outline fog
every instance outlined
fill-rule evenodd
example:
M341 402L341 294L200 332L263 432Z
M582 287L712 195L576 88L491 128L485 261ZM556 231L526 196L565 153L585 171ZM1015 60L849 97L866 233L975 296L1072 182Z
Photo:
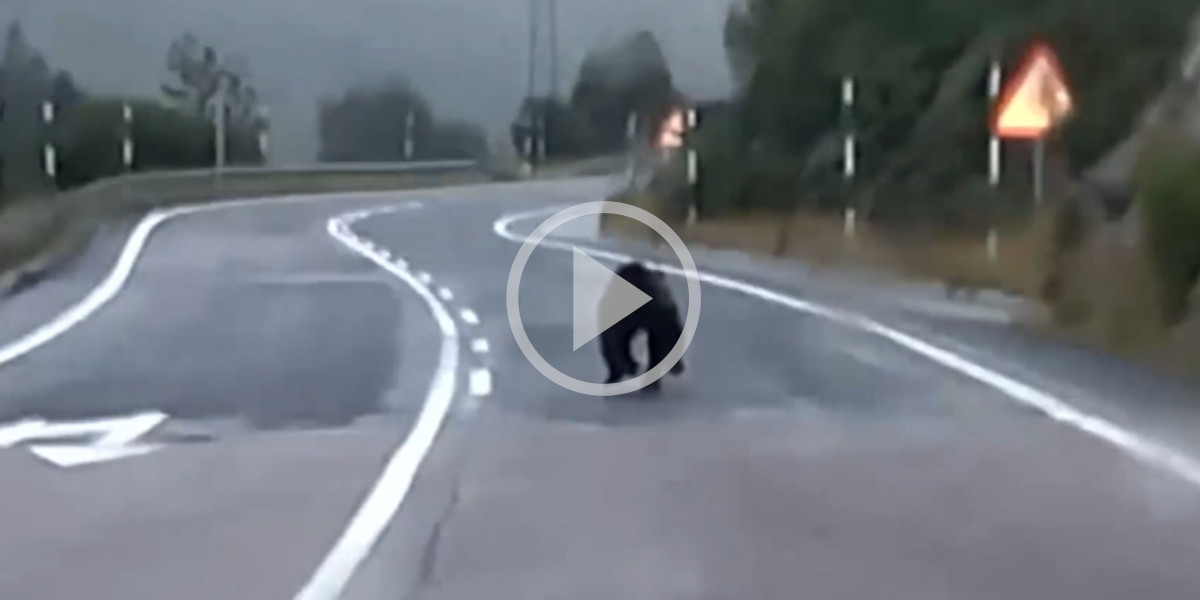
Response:
M527 86L529 0L7 0L1 0L0 22L20 18L32 43L45 53L53 65L68 69L92 93L156 93L165 76L165 51L173 38L188 29L226 54L244 54L273 114L274 162L294 163L312 160L316 153L315 104L317 97L375 77L403 72L432 100L439 116L468 119L495 129L506 126ZM729 0L559 0L560 90L567 91L587 50L642 27L656 33L681 89L687 94L710 97L727 94L729 79L721 43L721 28ZM538 71L542 86L548 86L548 60L543 57Z

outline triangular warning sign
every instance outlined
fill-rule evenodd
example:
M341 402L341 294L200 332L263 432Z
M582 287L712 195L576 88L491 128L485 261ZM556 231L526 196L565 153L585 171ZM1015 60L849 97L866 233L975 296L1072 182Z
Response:
M1031 50L1014 76L1005 87L997 106L996 117L993 122L993 134L1002 138L1036 139L1041 137L1069 114L1074 106L1070 91L1056 56L1049 46L1037 43Z

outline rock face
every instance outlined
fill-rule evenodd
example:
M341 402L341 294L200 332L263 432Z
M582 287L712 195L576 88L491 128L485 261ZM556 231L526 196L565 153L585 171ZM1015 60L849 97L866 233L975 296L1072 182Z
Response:
M1155 274L1146 254L1142 208L1134 199L1134 173L1136 162L1150 134L1161 129L1183 134L1184 138L1200 147L1200 17L1199 13L1191 24L1189 40L1175 76L1144 110L1130 135L1085 173L1082 183L1075 188L1072 200L1083 216L1083 239L1078 245L1061 250L1054 261L1053 276L1057 294L1051 302L1059 324L1081 328L1110 345L1138 344L1163 335L1161 306ZM1193 292L1192 316L1171 335L1172 344L1190 344L1192 348L1200 348L1200 291Z
M1180 62L1178 71L1162 92L1148 105L1139 119L1132 134L1089 170L1085 176L1088 181L1107 189L1128 189L1131 184L1133 168L1147 133L1161 126L1169 127L1174 131L1183 133L1200 146L1200 13L1189 26L1189 40Z

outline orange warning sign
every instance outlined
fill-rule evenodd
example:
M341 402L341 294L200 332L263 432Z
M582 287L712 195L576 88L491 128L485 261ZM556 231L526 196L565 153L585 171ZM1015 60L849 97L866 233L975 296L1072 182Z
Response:
M1056 56L1049 46L1037 43L1031 50L1014 77L1009 81L1000 97L993 125L993 134L1002 138L1036 139L1041 137L1065 118L1073 109L1073 100Z

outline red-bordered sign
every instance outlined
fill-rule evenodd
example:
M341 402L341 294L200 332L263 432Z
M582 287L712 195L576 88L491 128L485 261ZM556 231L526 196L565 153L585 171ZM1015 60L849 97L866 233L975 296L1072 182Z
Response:
M1073 102L1069 88L1056 55L1048 45L1038 42L1031 49L1013 78L1009 79L1000 97L992 124L992 132L1000 138L1033 139L1040 138L1064 119L1073 110Z

